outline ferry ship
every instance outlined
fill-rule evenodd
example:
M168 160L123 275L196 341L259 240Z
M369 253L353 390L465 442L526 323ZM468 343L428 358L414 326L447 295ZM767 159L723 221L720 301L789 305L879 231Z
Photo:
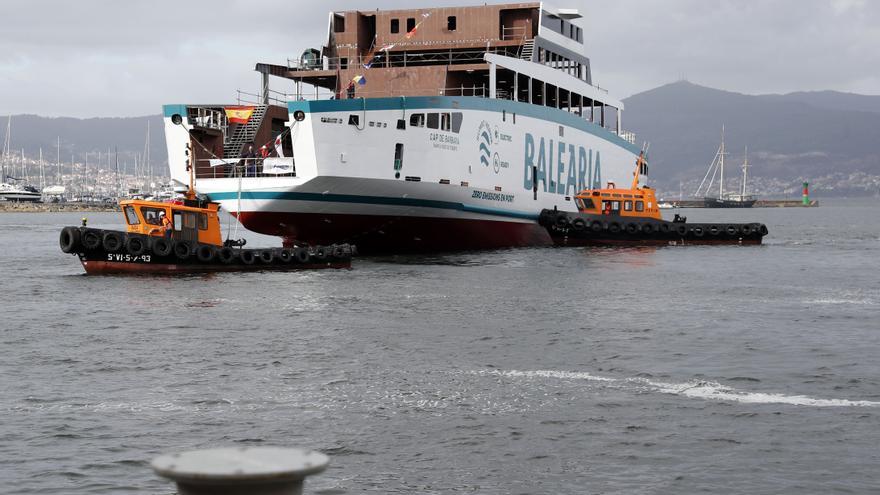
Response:
M299 59L282 64L257 63L255 69L262 77L262 91L255 101L225 104L174 104L163 106L171 177L185 184L189 166L195 167L197 192L222 205L249 230L283 238L283 245L356 243L362 253L449 251L553 244L548 232L537 221L542 209L576 212L575 194L586 188L597 188L609 181L628 183L640 152L634 134L622 128L623 103L595 84L585 41L590 36L584 16L576 9L554 7L542 2L443 8L330 12L326 39L320 49L306 49ZM265 159L243 151L249 145L271 151ZM279 81L292 92L278 91L269 86ZM649 169L646 163L640 180L644 183Z

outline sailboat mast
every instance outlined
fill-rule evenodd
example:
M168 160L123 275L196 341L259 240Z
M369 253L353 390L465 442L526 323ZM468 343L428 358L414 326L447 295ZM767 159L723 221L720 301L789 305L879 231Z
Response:
M724 163L725 147L724 138L725 130L723 125L722 130L720 152L720 170L719 193L719 200L723 199L723 192L724 170Z
M2 154L2 161L0 161L0 173L2 173L2 177L0 177L0 182L5 182L7 178L7 163L9 158L10 148L11 120L11 113L8 118L6 134L3 147Z
M39 179L41 197L45 186L44 172L43 157L42 148L40 146L39 153Z
M746 193L746 186L748 166L748 148L746 145L745 152L745 156L743 166L742 192L741 197L744 202Z

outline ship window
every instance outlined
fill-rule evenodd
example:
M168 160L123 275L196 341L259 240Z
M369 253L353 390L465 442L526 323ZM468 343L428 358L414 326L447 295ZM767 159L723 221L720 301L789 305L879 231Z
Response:
M198 221L199 225L198 226L199 230L208 230L208 217L206 213L199 213L198 217Z
M160 213L164 213L165 210L160 208L142 207L141 209L141 213L144 219L147 224L156 225L161 225L161 219L159 215Z
M393 33L399 33L399 19L391 19L390 28L390 32Z
M636 203L635 208L637 212L643 212L644 210L644 202L642 201L636 201Z
M341 33L345 32L345 15L335 14L334 17L334 32Z
M420 113L417 114L412 114L410 118L410 126L415 127L425 127L425 115Z
M428 113L427 116L427 127L433 129L439 129L439 113Z
M624 210L627 211L632 211L633 206L631 200L627 200L625 201L624 202Z
M126 220L129 225L136 225L140 224L140 222L133 207L127 205L124 209Z
M359 126L359 116L357 115L349 115L349 119L348 121L349 125Z
M441 121L440 130L447 131L449 131L451 127L450 124L450 114L448 113L442 113L441 116Z
M343 69L347 69L348 67L348 58L340 58L340 68Z
M447 21L447 30L451 31L455 31L457 28L457 21L456 16L448 16Z
M463 119L463 114L460 112L455 112L451 114L451 130L455 133L459 133Z
M196 214L188 212L183 216L183 224L184 228L191 229L196 229Z
M416 26L416 23L415 18L407 18L406 24L406 28L408 33L412 31Z
M179 212L174 212L173 215L173 229L176 231L180 231L182 228L182 214Z
M406 121L403 119L398 119L397 122L397 129L401 130L405 130L406 128Z

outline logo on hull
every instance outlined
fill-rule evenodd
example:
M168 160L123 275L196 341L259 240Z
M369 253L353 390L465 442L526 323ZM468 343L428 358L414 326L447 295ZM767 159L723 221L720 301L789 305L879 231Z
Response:
M477 142L480 155L480 162L483 167L491 167L497 175L501 170L509 167L509 162L503 161L497 151L493 153L493 149L501 140L510 141L510 137L505 135L501 136L497 128L493 130L490 124L485 120L481 122L478 128Z

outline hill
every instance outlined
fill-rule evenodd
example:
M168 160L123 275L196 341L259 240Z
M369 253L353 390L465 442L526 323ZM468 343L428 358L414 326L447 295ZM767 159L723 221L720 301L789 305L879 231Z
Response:
M786 179L821 177L834 173L849 174L859 172L880 176L880 97L828 92L752 96L709 88L686 82L676 82L635 95L625 100L624 127L651 142L652 179L668 187L681 181L701 180L720 143L721 128L725 127L725 139L732 164L742 163L744 147L748 146L752 168L750 173L758 177Z

